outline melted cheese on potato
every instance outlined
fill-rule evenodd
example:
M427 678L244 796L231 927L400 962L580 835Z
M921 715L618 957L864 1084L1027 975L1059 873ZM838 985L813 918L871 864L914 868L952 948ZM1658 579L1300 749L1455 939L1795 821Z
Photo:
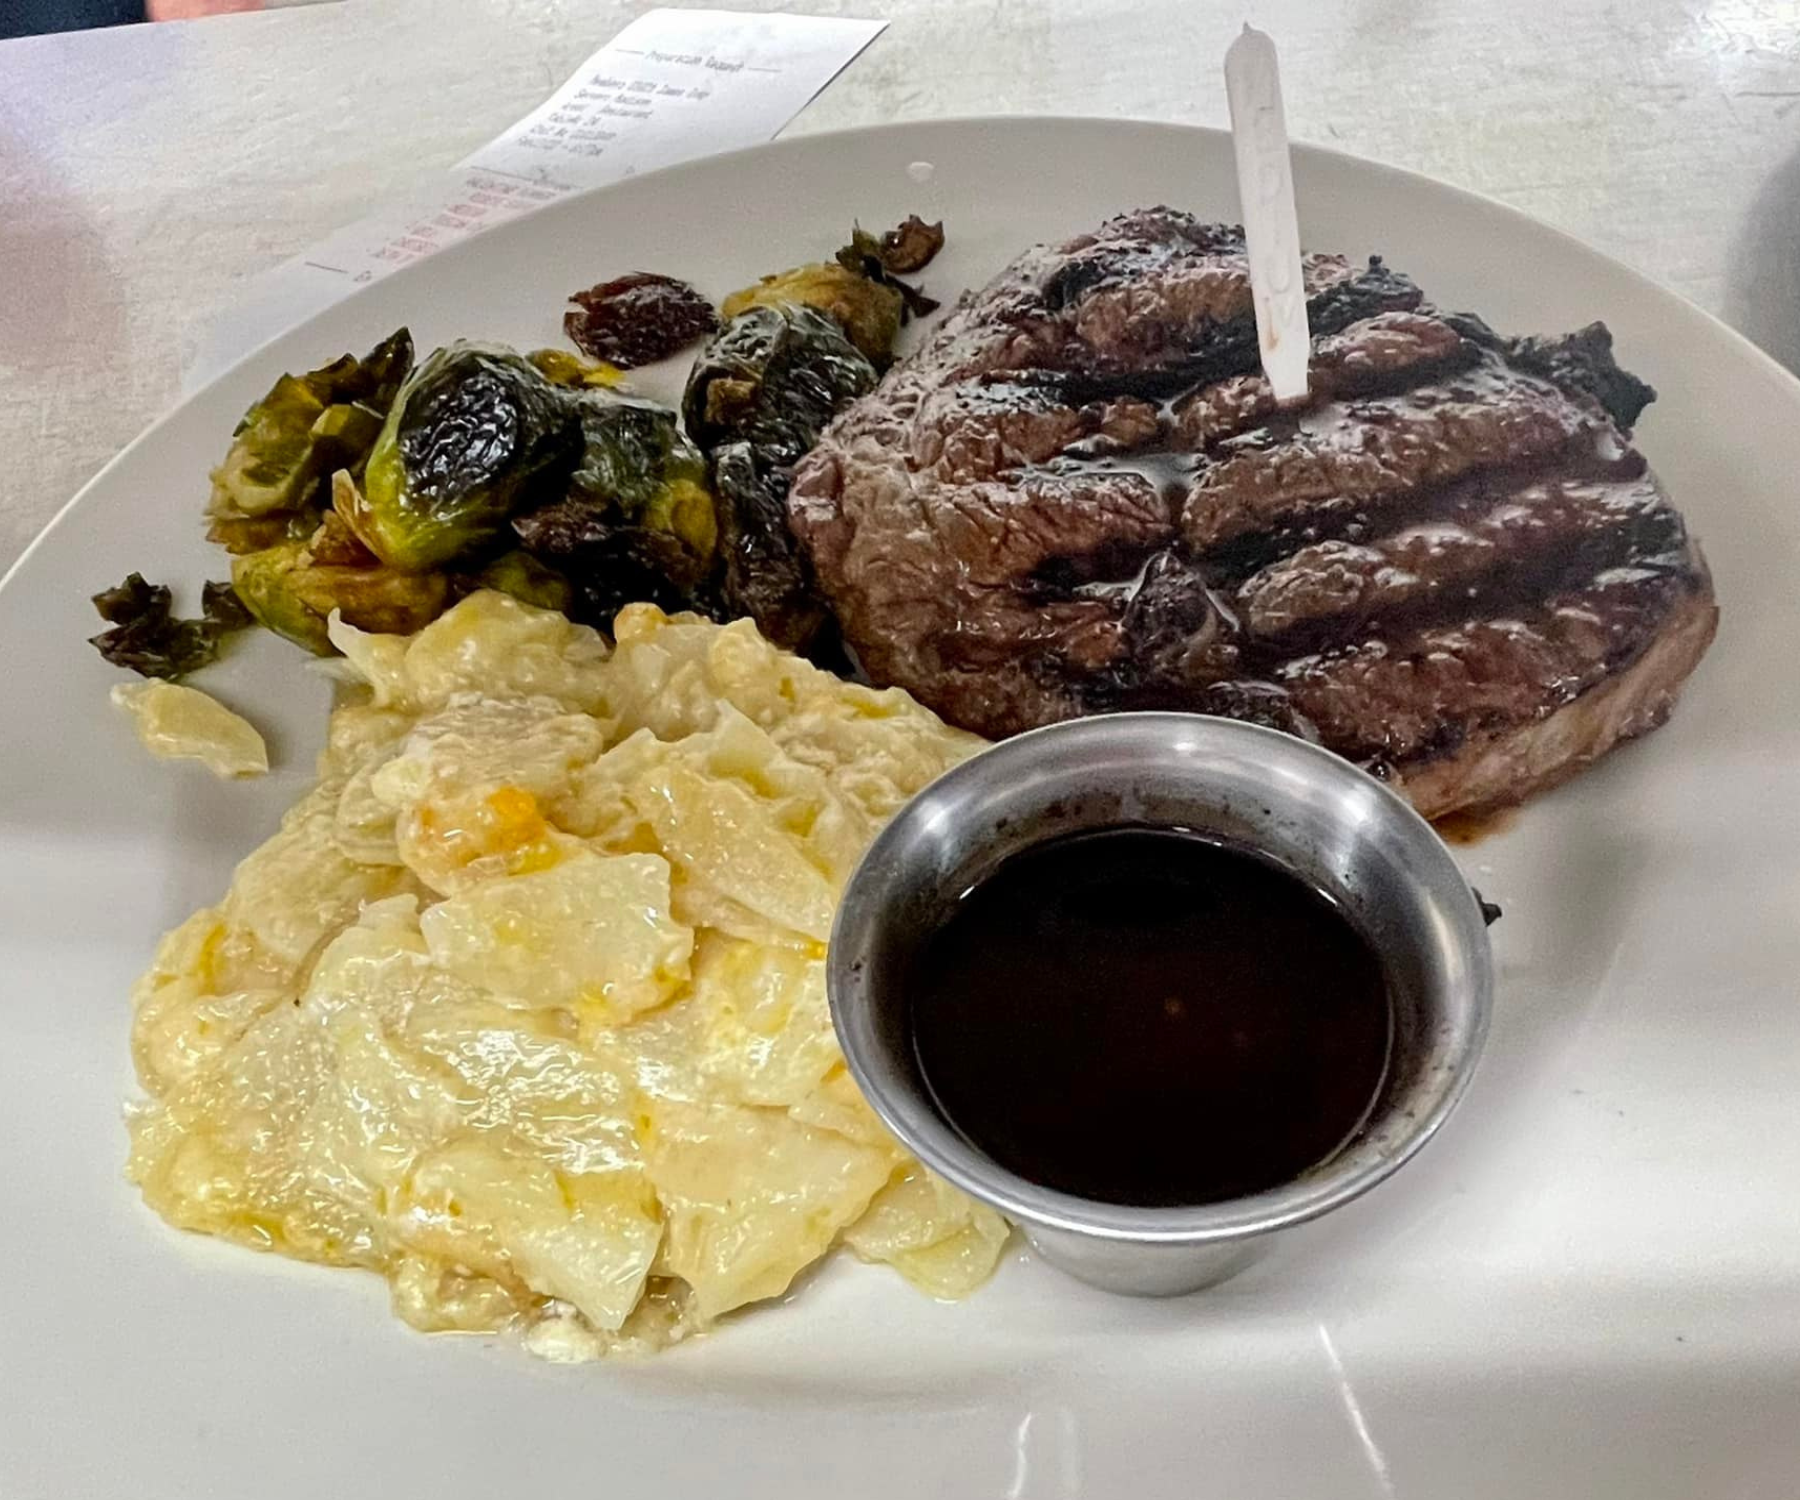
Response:
M471 596L413 638L373 637L334 624L332 634L364 686L334 716L318 784L239 868L227 897L170 933L135 992L134 1056L148 1100L133 1112L131 1172L153 1207L173 1224L306 1259L375 1269L390 1280L396 1313L419 1329L519 1330L533 1351L563 1359L664 1346L742 1305L777 1296L835 1244L891 1266L935 1296L962 1296L992 1272L1008 1233L1000 1218L924 1172L890 1137L850 1083L828 1020L824 946L840 889L876 830L915 790L978 747L903 695L847 684L767 645L746 622L724 627L639 606L620 615L616 647L557 616L487 592Z

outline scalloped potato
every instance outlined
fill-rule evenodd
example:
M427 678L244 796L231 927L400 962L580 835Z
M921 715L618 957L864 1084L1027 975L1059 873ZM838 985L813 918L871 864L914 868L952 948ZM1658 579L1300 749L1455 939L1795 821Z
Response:
M517 1331L531 1350L561 1360L664 1347L744 1305L775 1297L835 1245L894 1268L934 1297L963 1296L990 1275L1008 1235L1003 1220L926 1173L885 1131L848 1079L826 1011L823 954L839 891L876 829L924 783L980 746L899 693L852 686L774 649L746 622L723 627L637 605L619 616L614 650L593 632L495 593L477 593L411 638L369 636L334 623L333 636L363 683L335 713L318 785L241 865L225 898L170 933L135 992L134 1056L148 1100L133 1111L130 1170L152 1207L173 1224L304 1259L382 1272L403 1320L424 1330Z
M201 690L157 678L114 686L110 695L113 704L128 714L143 746L158 759L195 759L216 775L226 779L263 775L269 770L268 752L262 735L246 720Z

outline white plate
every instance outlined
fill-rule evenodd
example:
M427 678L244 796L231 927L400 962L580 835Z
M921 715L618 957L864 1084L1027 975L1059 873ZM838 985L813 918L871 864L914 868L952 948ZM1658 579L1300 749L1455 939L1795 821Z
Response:
M883 1271L836 1264L795 1295L654 1362L567 1369L538 1365L505 1344L416 1336L391 1318L377 1278L296 1266L166 1230L121 1180L129 986L159 932L211 898L305 783L327 696L287 647L263 638L217 674L221 692L277 731L279 773L247 786L147 760L105 698L116 675L88 647L91 593L132 569L195 586L221 564L199 534L206 475L240 412L284 369L305 368L409 322L423 347L457 335L555 343L567 291L639 266L688 277L713 294L915 210L947 221L951 245L925 278L940 295L978 283L1023 245L1159 200L1235 218L1229 149L1217 133L1118 123L1020 120L911 126L799 141L668 171L552 209L380 283L243 362L135 443L57 520L0 593L0 1495L136 1497L513 1494L550 1480L558 1493L672 1497L1192 1497L1731 1497L1790 1493L1800 1456L1800 602L1800 386L1723 326L1615 264L1498 206L1371 164L1305 150L1295 173L1309 244L1385 254L1444 304L1477 308L1502 330L1562 330L1604 317L1626 363L1660 387L1640 438L1712 557L1725 625L1670 726L1531 808L1507 832L1463 852L1471 874L1508 912L1496 935L1502 983L1489 1052L1471 1095L1439 1139L1397 1179L1217 1291L1174 1303L1114 1300L1016 1255L970 1303L939 1307Z

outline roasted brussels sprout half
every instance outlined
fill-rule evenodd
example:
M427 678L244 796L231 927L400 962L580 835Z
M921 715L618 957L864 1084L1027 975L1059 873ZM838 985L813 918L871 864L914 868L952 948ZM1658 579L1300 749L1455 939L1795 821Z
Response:
M348 623L372 632L409 634L422 628L439 614L449 600L449 582L443 575L406 573L381 564L349 565L316 562L304 542L288 542L232 559L232 574L235 591L258 621L271 630L319 655L334 654L327 632L328 615L335 608Z
M787 469L760 469L748 442L723 444L713 455L713 482L719 498L721 571L719 590L731 616L750 616L766 639L789 650L810 650L833 622L805 558L786 523Z
M348 355L304 375L283 375L240 422L226 458L213 472L209 516L231 537L230 522L265 519L321 506L323 482L338 468L358 469L376 440L386 413L412 366L413 348L409 332L402 327L360 361Z
M855 270L831 261L800 266L768 277L726 298L721 309L728 322L754 307L786 308L810 307L828 314L838 322L858 350L868 359L882 366L892 358L905 306L901 293Z
M830 619L786 518L786 499L793 465L811 448L831 416L876 384L876 371L833 318L808 306L762 306L740 313L709 343L697 362L683 399L687 429L710 455L720 520L722 565L719 586L727 614L750 616L769 639L787 648L804 651L816 648Z
M581 402L582 455L569 481L568 499L617 511L622 521L672 533L704 563L710 562L718 536L703 454L681 433L676 412L660 404L631 398L594 396Z
M620 605L641 598L668 608L706 608L703 588L714 566L719 531L702 453L681 434L675 411L652 402L588 392L581 400L582 454L562 500L515 518L512 527L529 553L565 574L576 592L575 616L605 628Z
M761 468L792 466L815 443L827 420L851 400L873 388L877 378L873 364L853 346L835 319L803 305L757 305L736 317L709 342L695 362L682 402L688 432L707 451L735 439L749 442Z
M425 571L490 546L515 512L557 490L581 450L580 408L570 392L553 384L526 358L509 349L459 342L432 353L403 384L369 456L363 488L345 519L362 542L385 564L407 571Z
M450 601L451 581L441 573L408 573L382 564L361 545L336 513L328 513L311 538L284 542L233 559L232 578L237 597L256 620L274 632L322 656L334 653L327 631L328 617L333 608L357 628L382 633L412 633L434 619ZM356 488L346 471L334 475L334 493L342 504Z

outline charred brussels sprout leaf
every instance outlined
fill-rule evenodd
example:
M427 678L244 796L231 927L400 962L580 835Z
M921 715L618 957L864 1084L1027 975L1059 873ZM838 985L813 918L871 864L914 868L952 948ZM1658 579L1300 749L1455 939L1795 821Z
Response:
M571 295L574 308L564 315L564 333L587 355L625 370L661 361L711 332L719 322L711 304L687 283L662 275L640 271Z
M221 638L248 623L248 617L229 584L209 582L203 588L203 618L183 619L173 616L171 591L165 586L150 584L136 572L121 583L92 597L97 611L111 628L90 640L107 661L145 676L176 680L216 659Z
M703 589L715 561L718 527L702 454L680 433L676 413L655 403L589 392L581 402L582 453L563 500L515 518L512 526L529 554L554 565L574 587L576 617L607 627L618 607L634 600L648 600L667 608L705 608Z
M902 324L914 317L923 317L936 310L941 304L894 274L885 242L855 226L850 243L837 251L836 262L846 272L865 279L889 292L901 302L899 320Z
M364 490L344 518L361 541L383 562L403 570L424 571L491 544L513 513L559 485L581 448L579 408L570 392L550 383L529 361L511 350L458 342L433 353L402 385L368 460Z
M403 327L374 348L364 359L343 388L346 396L379 413L384 413L392 404L413 366L414 348L409 330Z
M530 352L525 358L553 384L576 389L591 388L612 388L621 384L624 377L618 366L561 350L546 348Z
M720 517L723 604L730 615L749 615L768 638L791 650L813 648L830 620L785 515L792 466L811 448L831 416L876 384L876 371L833 318L806 306L756 306L738 316L713 339L697 361L683 400L687 428L710 454Z
M905 307L901 293L866 276L860 266L823 262L803 266L762 278L759 282L728 297L721 308L728 321L755 307L783 308L804 307L827 313L840 324L852 343L867 359L883 364L892 358Z
M253 621L253 617L238 597L232 584L224 581L206 581L202 588L202 613L204 620L213 624L221 633L248 627Z
M166 585L151 585L140 573L133 572L120 584L92 595L92 601L101 618L112 626L140 623L152 618L167 618L171 613L172 594Z
M327 563L317 559L306 542L288 542L232 560L233 586L250 613L267 628L318 654L333 654L326 623L333 608L357 628L382 633L412 633L437 617L449 599L449 582L442 574L409 574L373 561L357 564Z
M879 243L878 256L885 270L895 275L911 274L924 269L943 247L945 238L942 222L927 224L916 215L910 215L900 225L884 234Z
M284 375L240 422L225 460L213 472L209 511L216 528L234 522L284 516L319 504L321 483L335 468L360 468L379 432L385 414L411 367L413 352L409 331L401 328L360 361L348 355L305 375Z

